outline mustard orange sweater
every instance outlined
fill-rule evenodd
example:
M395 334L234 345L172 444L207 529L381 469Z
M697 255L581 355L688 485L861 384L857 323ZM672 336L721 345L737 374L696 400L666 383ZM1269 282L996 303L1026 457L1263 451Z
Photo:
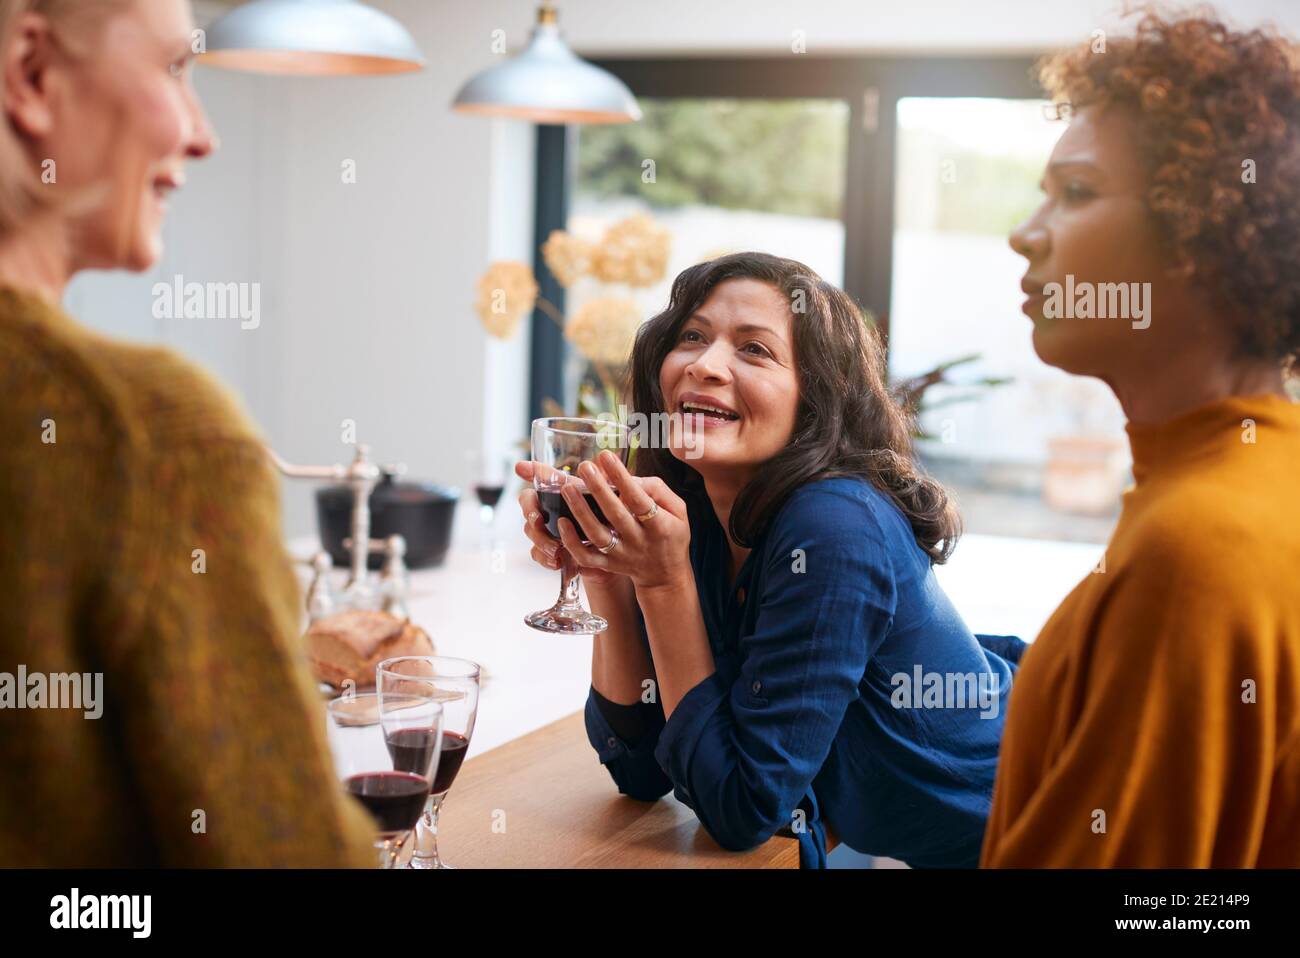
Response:
M125 345L94 334L35 297L0 289L0 753L0 866L372 866L372 824L362 808L344 795L331 766L325 738L323 703L309 674L300 637L300 591L280 539L278 488L255 433L227 393L208 377L167 350ZM101 715L87 718L87 708L17 708L16 691L27 694L23 704L41 704L36 695L51 673L102 676Z
M1279 397L1257 396L1218 401L1159 427L1129 425L1136 485L1126 493L1121 517L1100 566L1069 595L1025 654L1012 692L982 857L983 866L1188 867L1300 866L1300 408Z

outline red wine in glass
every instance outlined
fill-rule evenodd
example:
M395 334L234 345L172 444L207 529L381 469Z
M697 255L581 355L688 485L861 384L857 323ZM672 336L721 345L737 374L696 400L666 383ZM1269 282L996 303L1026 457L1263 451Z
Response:
M454 732L443 732L441 756L431 792L435 794L443 794L449 790L466 757L470 741L464 736Z
M503 484L492 485L490 484L479 484L474 487L476 495L481 505L490 508L495 508L499 503L505 488Z
M426 773L434 751L435 733L434 729L403 729L387 737L387 746L396 770L422 775ZM440 795L449 790L467 754L469 740L463 735L453 732L443 732L439 763L431 791L432 795Z
M345 791L358 799L379 826L374 848L380 853L381 867L394 868L401 849L431 798L429 792L436 769L436 749L423 760L424 768L419 772L392 769L381 751L377 756L373 749L403 728L430 729L440 734L444 727L443 706L430 689L411 684L397 693L351 693L326 703L327 734L334 763Z
M495 482L491 480L484 480L473 486L480 504L479 513L480 522L484 537L484 547L495 550L496 544L493 531L497 507L504 493L505 487L504 482Z
M587 542L588 538L582 526L576 519L563 495L558 491L538 490L539 508L548 531L555 539L560 539L559 518L567 518L573 524L582 541ZM610 525L593 494L583 491L583 498L599 523L605 526Z
M427 776L436 741L436 731L431 728L406 728L386 735L386 743L395 770L416 775Z
M532 426L532 480L548 532L558 539L560 517L574 518L560 491L572 484L583 495L597 522L608 527L608 520L577 474L583 463L593 461L607 451L626 464L631 446L631 431L626 425L612 421L555 417L535 419ZM525 623L534 629L555 634L599 634L608 628L607 621L583 607L580 595L580 573L567 550L559 550L561 582L559 597L551 607L525 616ZM585 529L575 520L575 531L587 541L594 529Z
M466 758L476 719L480 687L481 666L466 659L442 656L400 656L382 661L376 669L376 683L382 695L400 698L405 694L422 692L441 699L440 723L413 722L384 736L394 767L422 773L433 781L421 822L416 827L415 844L408 868L439 869L451 867L441 860L437 846L437 828L442 806L454 781Z
M429 782L422 776L401 771L358 774L345 779L345 789L362 803L377 822L381 833L398 834L411 830L419 820L429 793Z

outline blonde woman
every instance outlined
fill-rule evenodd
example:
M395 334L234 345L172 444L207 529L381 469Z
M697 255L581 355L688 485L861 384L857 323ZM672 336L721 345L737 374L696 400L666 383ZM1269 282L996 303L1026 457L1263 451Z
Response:
M0 866L369 866L372 861L370 820L340 791L330 765L319 706L298 645L298 588L279 540L277 488L251 427L217 385L168 351L127 346L93 334L62 312L58 305L69 280L82 269L147 270L157 259L168 196L184 184L186 164L210 155L216 141L190 83L192 21L188 0L0 0L0 52L4 113L0 129L0 535L0 762L7 784L0 792Z

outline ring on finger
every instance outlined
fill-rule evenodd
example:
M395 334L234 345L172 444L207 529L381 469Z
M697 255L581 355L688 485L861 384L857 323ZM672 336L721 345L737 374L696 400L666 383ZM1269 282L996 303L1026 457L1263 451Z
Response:
M657 503L652 501L651 507L645 514L636 514L635 517L639 522L644 523L648 522L654 518L658 513L659 507Z
M610 528L611 540L604 546L598 546L597 549L601 554L608 555L619 544L620 540L616 530Z

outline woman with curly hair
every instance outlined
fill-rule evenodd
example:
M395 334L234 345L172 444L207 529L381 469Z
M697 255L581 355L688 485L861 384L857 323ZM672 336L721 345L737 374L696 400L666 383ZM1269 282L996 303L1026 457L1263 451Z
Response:
M583 573L592 607L610 625L595 641L586 719L590 742L621 792L648 801L673 791L723 847L742 851L765 841L783 827L799 838L803 867L825 866L828 828L851 848L921 866L976 866L996 767L1004 703L1023 643L1013 637L974 637L937 583L931 566L946 560L958 537L957 515L942 487L915 469L908 418L886 388L881 341L848 296L800 263L760 253L738 253L693 266L676 277L667 309L640 329L632 356L631 402L639 414L672 416L667 448L639 447L634 477L608 452L577 470L618 535L605 528L570 485L565 492L582 531L560 518L561 544L547 534L536 493L529 487L520 497L535 560L548 568L573 560ZM520 463L519 475L530 480L532 463Z
M1099 377L1113 389L1126 412L1136 480L1101 564L1065 600L1027 652L1011 704L982 861L985 866L1298 866L1300 857L1300 487L1300 410L1286 395L1283 378L1300 353L1300 79L1294 47L1266 31L1236 32L1205 16L1169 20L1146 14L1133 36L1063 52L1042 65L1043 84L1071 117L1044 174L1045 202L1011 236L1011 246L1029 261L1023 284L1036 352L1045 362L1071 373ZM1145 316L1087 320L1058 309L1060 290L1145 289Z

